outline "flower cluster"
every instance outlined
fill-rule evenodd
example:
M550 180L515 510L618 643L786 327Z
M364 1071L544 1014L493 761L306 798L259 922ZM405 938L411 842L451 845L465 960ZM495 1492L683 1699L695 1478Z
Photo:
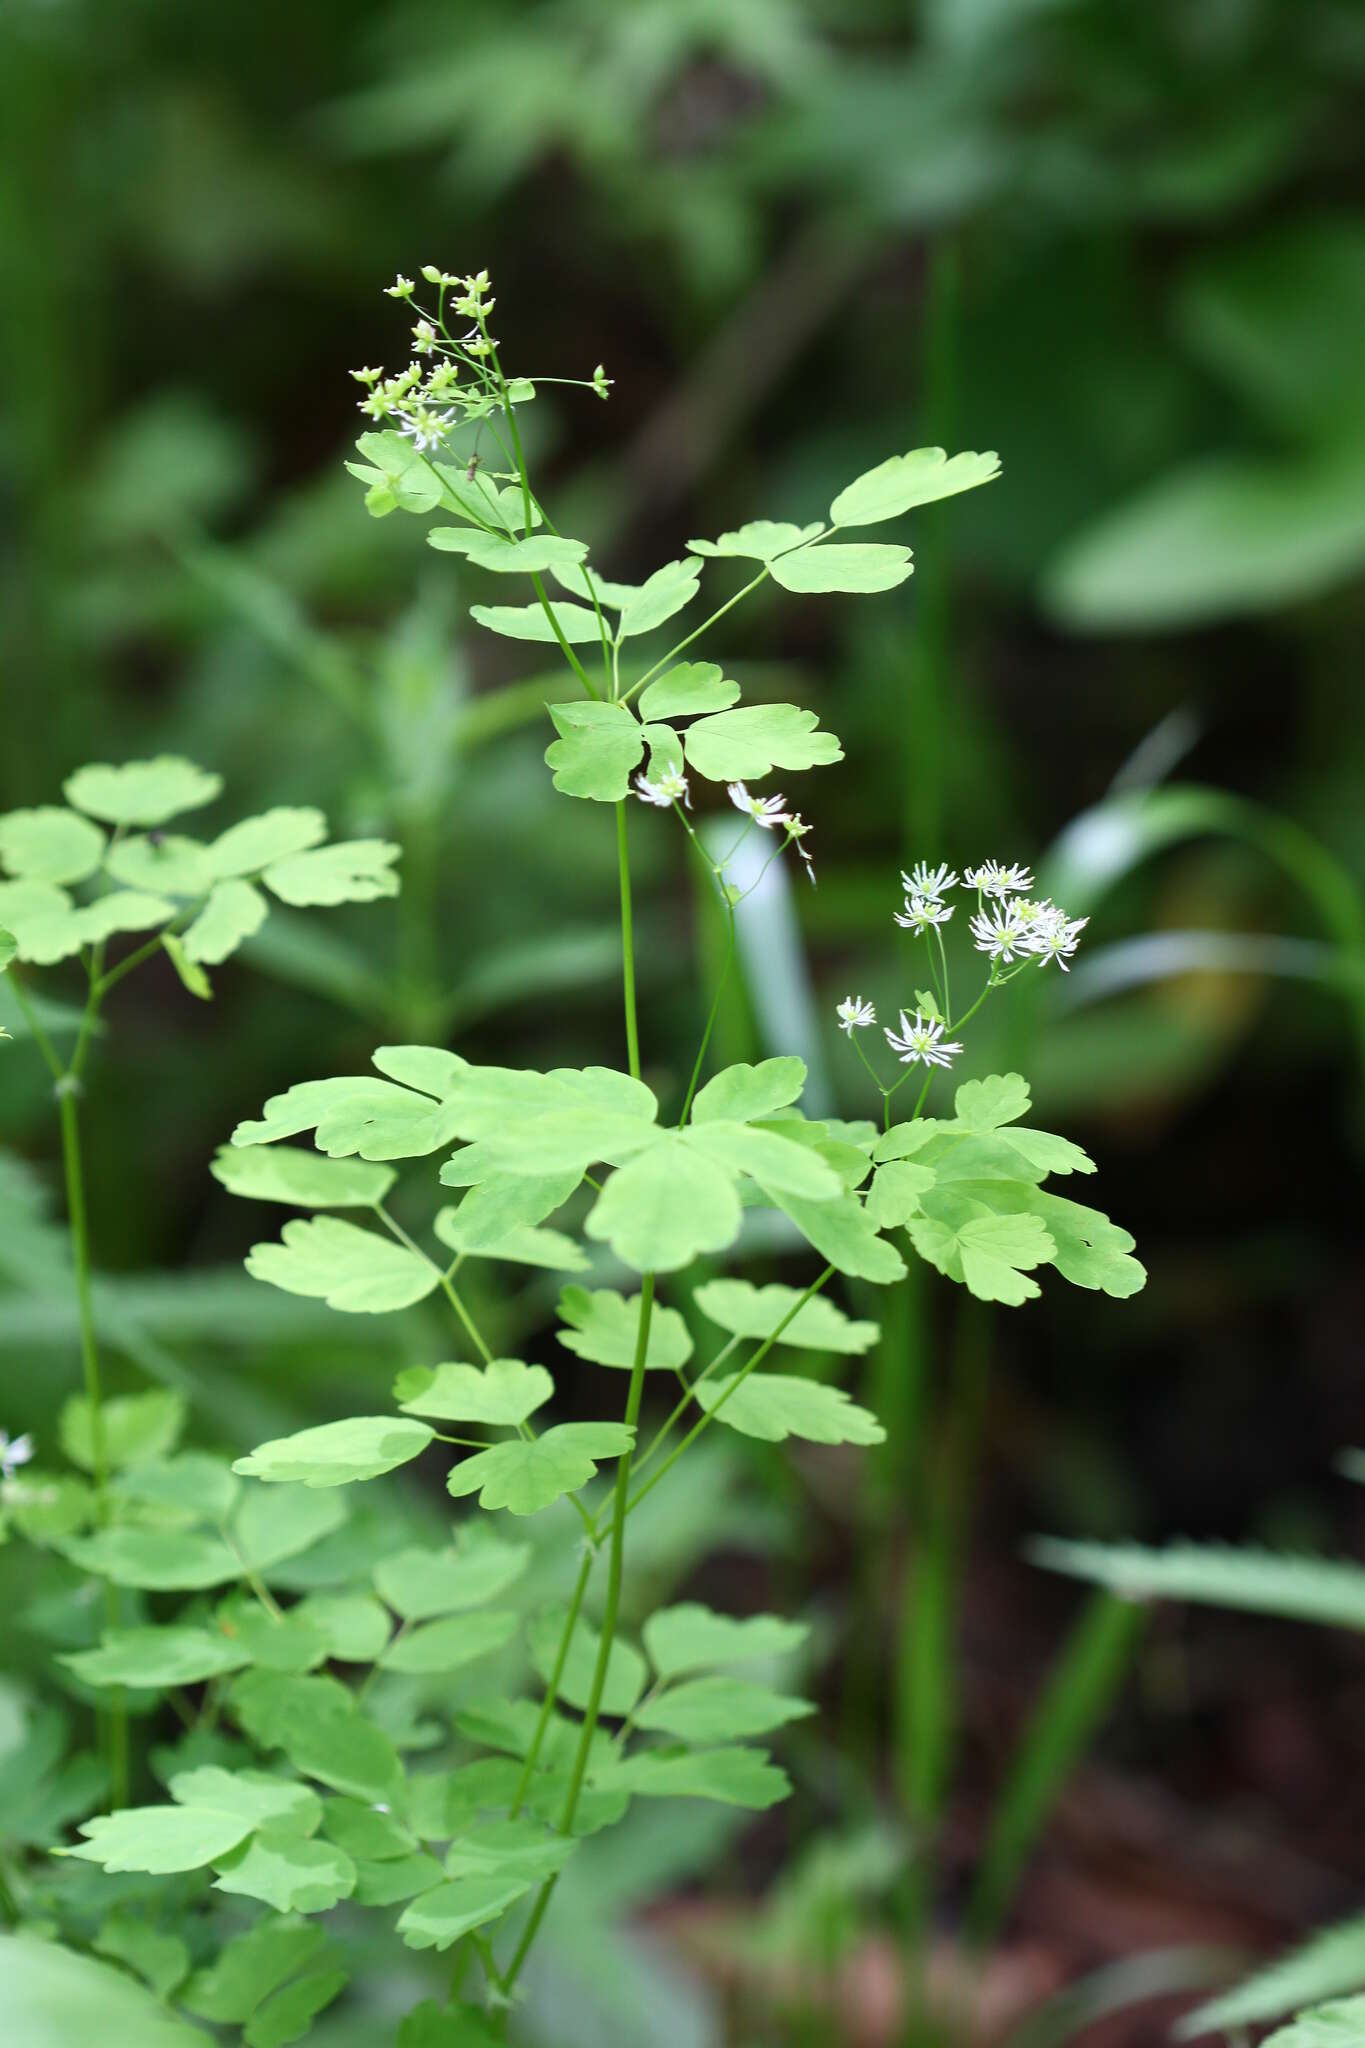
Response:
M1064 972L1088 918L1073 919L1048 899L1032 899L1025 892L1033 887L1033 875L1025 865L988 862L965 871L964 885L977 891L979 909L969 920L974 948L1006 966L1035 957L1041 966L1054 959ZM905 894L904 910L894 913L896 923L920 936L947 924L955 909L943 900L947 891L959 885L958 876L944 865L932 869L924 862L901 876Z

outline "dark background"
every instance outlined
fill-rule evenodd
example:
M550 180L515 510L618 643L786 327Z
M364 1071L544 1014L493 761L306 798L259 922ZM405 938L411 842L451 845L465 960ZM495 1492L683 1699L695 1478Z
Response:
M757 687L816 703L848 758L803 784L821 886L792 885L801 945L752 953L719 1028L722 1057L769 1052L762 986L781 972L815 1002L823 1076L845 1115L868 1111L831 1006L856 987L889 1013L916 985L891 917L902 862L1027 859L1090 926L1074 972L972 1032L969 1071L1021 1064L1045 1120L1097 1154L1105 1206L1136 1232L1151 1282L1129 1305L1053 1287L1027 1311L975 1318L928 1286L890 1319L868 1392L894 1431L886 1454L859 1467L734 1456L710 1562L697 1534L688 1585L819 1608L832 1633L802 1800L702 1882L683 1858L653 1907L733 1990L744 2041L831 2038L783 2008L782 1871L897 1801L909 1711L894 1668L924 1495L944 1469L963 1561L956 1766L943 1811L939 1940L947 1945L1001 1762L1077 1601L1020 1559L1028 1533L1214 1537L1362 1551L1365 1516L1332 1460L1359 1431L1361 1057L1365 1056L1361 655L1365 597L1365 222L1361 209L1365 9L1321 0L839 0L655 0L440 6L10 0L0 17L0 808L49 801L80 762L180 750L225 774L225 820L276 802L319 802L339 833L392 835L405 845L402 903L341 913L313 944L263 941L202 1008L153 968L117 999L90 1106L95 1243L142 1335L115 1365L131 1388L160 1360L195 1386L202 1434L252 1441L267 1421L322 1419L388 1379L396 1340L323 1322L276 1326L227 1280L255 1227L205 1174L210 1151L278 1085L363 1062L382 1038L425 1037L476 1057L545 1064L620 1058L612 837L604 813L551 800L538 654L473 632L457 564L424 548L419 521L370 522L340 462L358 426L349 365L403 360L406 325L379 285L426 262L493 272L504 358L517 371L614 377L611 404L547 387L532 413L532 461L560 525L626 578L748 516L812 518L859 468L922 442L1000 450L1002 481L912 517L917 576L883 599L755 600L716 643ZM1182 1942L1268 1947L1353 1907L1362 1876L1362 1658L1348 1637L1187 1609L1155 1617L1116 1712L1035 1862L988 1990L988 2026L1086 1968ZM37 1063L20 1043L0 1057L10 1300L4 1419L41 1432L77 1374L60 1288L35 1279L54 1138ZM717 937L667 834L636 813L646 1069L669 1087L690 1062ZM896 1882L873 1874L846 1930L845 2037L875 2041L905 1953ZM546 1346L552 1290L488 1306L524 1347ZM730 1952L756 1901L776 1964ZM193 1313L187 1273L204 1268L232 1314Z

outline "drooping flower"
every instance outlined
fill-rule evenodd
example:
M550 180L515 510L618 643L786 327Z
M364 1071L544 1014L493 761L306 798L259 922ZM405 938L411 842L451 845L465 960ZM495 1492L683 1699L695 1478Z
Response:
M727 784L727 795L734 806L764 829L771 829L788 822L785 806L785 798L780 794L765 797L752 794L743 782Z
M968 886L976 888L984 895L1001 898L1030 889L1033 885L1033 876L1027 866L989 861L977 867L966 870L965 879Z
M812 886L817 885L812 856L804 841L813 828L804 821L798 813L786 813L777 821L784 825L788 836L786 843L794 846L805 867Z
M911 895L906 898L904 913L893 913L896 923L922 936L932 927L945 925L953 914L953 907L921 895Z
M850 995L845 997L836 1007L836 1013L842 1030L851 1038L854 1029L866 1028L876 1024L875 1005L870 1001L865 1001L859 996Z
M665 768L655 780L642 771L635 776L636 793L640 800L660 808L669 808L678 800L690 807L689 787L686 776L677 768Z
M34 1457L34 1448L31 1436L26 1434L12 1440L6 1430L0 1430L0 1478L7 1480L11 1479L19 1467L29 1462Z
M947 890L958 885L958 876L943 863L936 869L931 869L926 862L919 862L908 874L902 871L901 878L907 897L918 896L934 902L940 901Z
M927 1018L917 1009L912 1024L905 1011L900 1011L900 1034L886 1027L884 1034L889 1044L903 1064L923 1063L927 1066L951 1067L952 1058L963 1051L962 1043L943 1041L944 1022Z
M1015 915L1015 905L996 906L991 912L978 912L971 917L970 926L976 950L1011 964L1016 956L1029 950L1028 937L1024 923Z

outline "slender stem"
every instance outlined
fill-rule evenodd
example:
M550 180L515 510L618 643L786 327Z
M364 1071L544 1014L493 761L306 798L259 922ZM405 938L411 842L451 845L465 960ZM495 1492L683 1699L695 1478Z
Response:
M622 939L624 1008L629 1068L632 1077L639 1080L641 1072L637 1019L631 890L625 800L620 800L616 806L618 865L620 896L620 916Z
M554 1663L511 1806L511 1817L515 1818L520 1810L528 1789L558 1697L560 1684L585 1594L595 1554L593 1545L585 1545L583 1559L570 1601Z
M705 1057L723 998L734 958L736 934L734 908L727 898L726 905L728 929L725 954L689 1083L679 1120L679 1128L687 1123L700 1078Z
M738 1337L732 1335L707 1365L703 1368L694 1381L686 1385L682 1397L656 1433L645 1451L635 1462L635 1471L637 1475L649 1464L667 1439L687 1408L696 1397L696 1389L714 1373L729 1355L739 1341Z
M436 1272L441 1287L478 1352L486 1364L492 1361L494 1353L482 1335L464 1302L452 1283L450 1272L442 1270L429 1255L394 1218L381 1201L373 1205L376 1214L395 1238Z
M614 1491L606 1593L599 1648L559 1830L563 1836L571 1833L595 1735L615 1634L623 1574L625 1521L628 1513L632 1457L629 1446L619 1459ZM624 1421L633 1430L638 1425L654 1296L654 1274L643 1274L638 1329ZM520 1942L504 1978L504 1988L509 1990L516 1980L541 1924L557 1879L552 1875L542 1886Z
M745 585L696 628L676 644L625 691L620 700L624 705L680 653L693 643L769 577L769 570L766 564L752 580Z
M944 943L939 925L934 925L933 935L937 945L942 974L943 1002L943 1013L946 1020L951 1014L951 1003L949 973Z
M773 1347L787 1326L811 1298L824 1287L833 1275L835 1268L831 1265L806 1289L771 1333L738 1371L712 1409L702 1416L654 1473L628 1502L627 1513L632 1512L653 1488L657 1485L720 1411L733 1394Z
M41 1057L55 1080L60 1080L63 1071L60 1059L50 1038L38 1017L17 974L11 974L10 985L19 1008Z

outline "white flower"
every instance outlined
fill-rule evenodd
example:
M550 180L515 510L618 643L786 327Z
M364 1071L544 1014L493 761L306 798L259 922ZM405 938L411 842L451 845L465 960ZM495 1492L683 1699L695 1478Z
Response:
M988 862L965 872L965 880L968 886L977 888L983 894L1002 898L1033 887L1033 877L1028 868L1018 864L1007 865L996 862Z
M924 935L931 927L946 924L953 914L953 908L921 895L907 896L904 913L894 913L895 921L902 926L913 930L918 935Z
M813 828L804 821L798 813L787 813L778 822L785 826L787 834L786 844L793 845L804 864L813 887L817 885L812 856L803 842Z
M901 878L907 897L916 896L935 902L940 901L945 891L958 885L958 877L944 863L932 871L925 862L919 862L908 875L903 870Z
M439 446L447 437L456 415L453 408L440 413L434 412L429 408L421 406L400 415L403 422L401 433L412 438L419 452Z
M437 337L435 327L427 319L421 319L415 325L413 329L412 353L419 355L431 355L434 351Z
M661 772L656 780L652 780L642 771L635 776L636 792L640 800L660 808L668 808L680 800L690 807L689 787L686 777L680 770L669 768Z
M845 997L836 1007L836 1014L840 1022L840 1027L851 1038L854 1029L865 1028L876 1024L875 1006L871 1001L865 1001L859 996L850 996Z
M1088 916L1069 921L1064 912L1049 904L1044 907L1049 914L1038 922L1026 937L1024 950L1039 958L1041 967L1054 959L1063 972L1067 971L1066 960L1075 952L1081 931L1089 921Z
M0 1430L0 1478L7 1480L12 1478L18 1467L29 1462L35 1453L31 1436L26 1434L12 1440L7 1431Z
M789 823L785 809L785 799L781 794L765 797L752 795L742 781L727 785L727 794L732 804L765 830Z
M1024 924L1016 914L1016 906L1011 904L1003 908L997 907L989 913L979 912L971 917L970 926L976 950L1011 964L1016 955L1031 950Z
M903 1064L923 1063L927 1066L950 1067L952 1058L964 1050L961 1043L943 1041L944 1022L925 1018L918 1008L912 1024L904 1011L900 1011L900 1035L886 1027L884 1036Z

